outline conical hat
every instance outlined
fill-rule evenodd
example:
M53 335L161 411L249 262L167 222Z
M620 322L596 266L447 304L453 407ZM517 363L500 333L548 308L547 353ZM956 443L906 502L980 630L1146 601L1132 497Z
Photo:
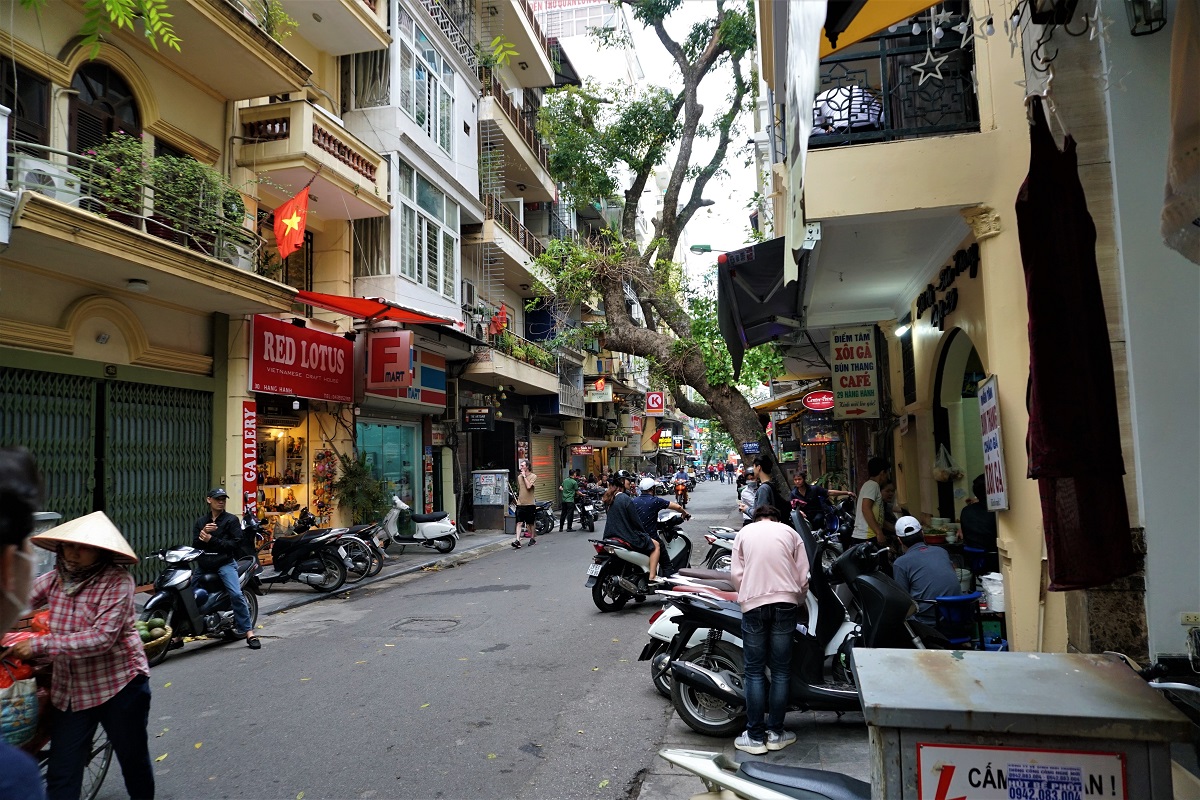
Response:
M117 528L104 512L98 511L62 524L29 538L34 544L47 550L56 551L58 543L71 543L89 546L108 551L113 554L113 562L120 564L138 564L138 556Z

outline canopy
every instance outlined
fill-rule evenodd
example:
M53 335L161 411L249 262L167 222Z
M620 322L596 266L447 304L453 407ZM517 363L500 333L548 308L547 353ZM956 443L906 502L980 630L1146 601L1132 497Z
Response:
M415 324L434 324L449 325L459 329L465 328L464 323L447 317L442 317L411 309L382 298L359 298L300 290L296 295L295 302L310 305L372 322L381 321L390 321Z
M820 58L824 58L890 26L907 20L936 4L927 0L831 0L828 6L825 34L821 39ZM843 17L853 15L847 23ZM831 44L830 38L836 39L836 45ZM854 14L856 5L860 6Z

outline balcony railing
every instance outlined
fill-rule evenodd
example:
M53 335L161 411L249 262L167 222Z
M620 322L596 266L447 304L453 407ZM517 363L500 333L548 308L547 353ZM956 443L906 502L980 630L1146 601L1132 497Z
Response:
M521 7L531 26L534 36L541 45L544 53L549 54L549 47L548 40L540 25L532 8L527 0L518 0L518 3Z
M566 415L583 416L584 412L584 395L582 389L570 384L560 381L559 392L559 401L560 413Z
M535 235L518 220L515 214L510 210L496 197L488 194L484 198L485 218L493 221L501 226L529 253L535 258L545 253L545 246Z
M537 368L553 374L558 374L558 360L554 354L539 344L506 330L499 334L489 334L489 343L494 349Z
M584 436L590 439L608 439L611 433L615 433L615 425L604 419L590 418L583 419L583 432Z
M253 107L241 111L243 141L256 144L278 141L287 141L296 135L299 148L304 148L303 135L308 132L312 145L328 154L334 159L373 183L376 179L379 157L360 144L352 143L347 133L335 131L336 126L331 120L327 120L306 100L287 103ZM306 126L311 131L303 131Z
M532 123L512 101L490 69L486 67L479 67L479 75L484 95L493 97L525 142L533 152L540 165L548 171L548 150L538 135Z
M439 28L471 68L475 68L478 62L475 48L473 44L473 31L468 28L473 26L473 9L461 3L449 3L453 7L464 6L465 13L454 14L446 8L446 3L435 0L422 0L422 5L430 15Z
M939 44L931 48L936 57L947 57L941 68L941 81L932 76L921 85L921 75L911 68L924 60L928 45L925 40L903 33L875 36L821 61L820 83L813 110L814 126L809 141L810 148L907 139L979 130L979 110L972 79L973 49L960 49L961 36L952 30L945 33Z
M63 203L107 218L141 232L173 243L247 271L254 270L263 241L251 227L254 219L246 214L239 194L231 187L225 187L225 200L195 196L193 185L177 189L170 183L154 183L148 170L143 178L121 175L121 170L95 158L25 142L11 141L9 145L11 172L10 188L37 192ZM241 209L240 216L233 216L235 207Z

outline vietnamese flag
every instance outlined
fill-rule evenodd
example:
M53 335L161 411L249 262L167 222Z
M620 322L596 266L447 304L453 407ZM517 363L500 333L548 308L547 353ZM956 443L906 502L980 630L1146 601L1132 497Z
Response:
M279 257L282 261L303 246L306 219L308 208L309 190L307 187L274 211L274 229Z

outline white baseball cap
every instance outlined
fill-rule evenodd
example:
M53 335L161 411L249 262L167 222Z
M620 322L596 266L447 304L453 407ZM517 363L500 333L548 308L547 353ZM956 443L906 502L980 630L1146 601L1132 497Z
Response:
M918 519L912 516L903 516L898 519L895 524L896 535L901 538L912 536L922 532L922 527Z
M657 481L651 477L643 477L639 483L639 488L643 491L647 491L654 488L657 484Z

